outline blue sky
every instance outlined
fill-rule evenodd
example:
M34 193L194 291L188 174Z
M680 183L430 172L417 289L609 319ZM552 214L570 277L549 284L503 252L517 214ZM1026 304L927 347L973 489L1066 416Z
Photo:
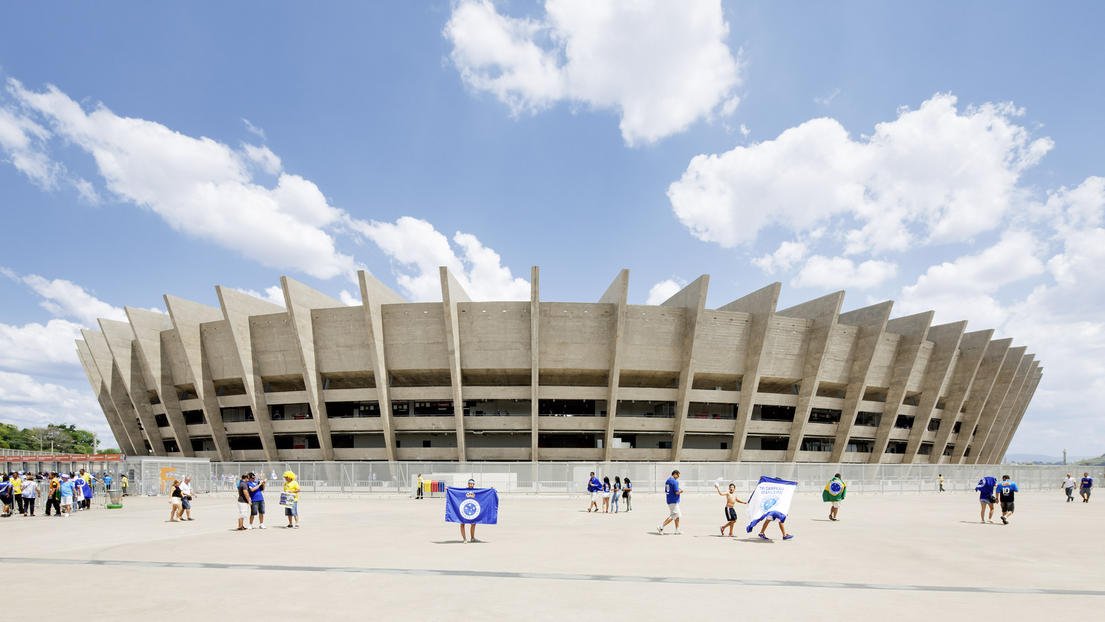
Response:
M165 292L214 304L214 283L263 293L287 273L336 296L355 291L348 271L363 266L413 299L432 297L433 265L454 265L477 298L513 297L526 290L530 265L541 265L543 299L595 300L620 268L630 268L632 301L655 299L703 273L711 274L710 305L719 305L776 279L784 283L781 307L846 288L845 309L893 298L897 315L935 308L938 321L970 320L970 329L993 328L1039 355L1046 375L1010 452L1101 454L1105 443L1095 406L1105 398L1103 284L1095 268L1105 241L1104 77L1105 51L1096 31L1105 9L1088 1L1057 11L1029 2L971 4L648 2L463 2L338 4L238 3L74 5L53 11L31 5L5 6L0 24L0 267L0 419L25 424L59 418L106 430L69 345L76 327L125 306L158 307Z

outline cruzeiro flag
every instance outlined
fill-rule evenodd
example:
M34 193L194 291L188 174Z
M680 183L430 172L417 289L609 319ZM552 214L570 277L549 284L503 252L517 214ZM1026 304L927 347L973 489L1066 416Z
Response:
M767 519L785 522L793 496L797 486L797 482L765 476L761 476L758 484L748 502L750 521L746 528L746 532L751 532L760 521Z
M461 488L447 487L446 492L445 521L449 522L471 524L497 524L498 502L497 491L493 488Z
M839 478L834 477L833 479L829 481L823 491L822 497L824 502L837 502L843 500L846 494L846 484Z

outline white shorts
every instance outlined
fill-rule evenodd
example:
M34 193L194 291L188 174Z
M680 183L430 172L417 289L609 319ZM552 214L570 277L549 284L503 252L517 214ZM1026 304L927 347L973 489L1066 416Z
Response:
M681 517L680 504L678 503L668 503L669 514L669 518L675 519Z
M182 498L178 497L171 497L170 500L170 504L173 506L178 506L182 505Z
M834 501L832 502L831 503L831 508L836 509L840 507L840 502L838 501Z
M599 493L598 491L594 491L589 494L591 494L590 499L593 502L597 502L599 498Z
M245 519L249 518L251 511L251 504L238 502L237 505L238 513L240 518Z
M71 496L62 496L60 501L61 505L72 505L73 497Z
M611 497L611 493L609 492L603 492L602 495L603 499L608 499Z

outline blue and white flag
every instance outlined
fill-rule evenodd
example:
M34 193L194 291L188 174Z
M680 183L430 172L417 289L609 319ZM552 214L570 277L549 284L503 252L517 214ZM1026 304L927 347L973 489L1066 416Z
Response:
M498 494L494 488L461 488L447 487L445 501L445 518L446 522L470 524L497 524L498 502Z
M777 520L785 523L793 496L797 486L797 482L764 476L761 476L758 484L748 502L750 521L746 528L746 532L752 532L753 528L762 520Z

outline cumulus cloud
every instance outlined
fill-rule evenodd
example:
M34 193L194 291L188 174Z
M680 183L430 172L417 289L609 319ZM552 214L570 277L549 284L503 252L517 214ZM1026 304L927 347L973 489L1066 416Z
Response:
M260 293L256 290L244 288L232 288L237 291L244 294L273 303L281 307L286 307L283 289L278 286L270 286Z
M461 232L456 232L451 240L437 230L427 221L411 217L401 217L393 223L353 221L351 227L374 243L391 258L396 267L396 278L400 287L415 300L441 300L439 267L445 265L474 300L529 300L530 285L525 279L513 276L509 268L502 265L501 258L495 251L483 245L475 236Z
M26 374L0 371L0 421L23 427L43 426L47 423L72 424L82 429L95 432L104 446L110 446L113 438L100 407L90 391L79 391L60 384L44 382Z
M153 211L177 231L216 243L272 268L289 268L324 279L348 272L355 266L351 257L337 251L331 231L340 224L344 213L330 205L314 182L279 169L279 159L269 149L250 145L242 152L209 138L188 136L153 121L119 116L102 104L87 109L52 85L39 92L27 89L16 80L8 79L8 92L23 109L36 116L58 137L90 154L109 191L122 199ZM267 185L254 180L252 166L277 176L275 184Z
M0 108L0 148L8 154L11 164L33 182L41 187L49 189L55 186L60 167L50 159L45 150L44 142L52 135L46 129L29 118L11 109Z
M741 82L739 61L726 44L729 29L719 0L647 0L600 2L585 0L546 0L543 15L537 18L521 18L502 15L489 0L461 0L455 4L443 34L452 44L451 58L466 85L475 90L491 93L516 113L538 111L561 101L580 103L598 110L612 110L620 115L620 130L628 145L648 144L681 131L699 119L732 114L739 100L735 93Z
M797 287L807 287L823 289L853 289L858 290L869 289L882 284L897 275L897 266L889 262L874 260L869 260L858 263L846 257L828 257L816 255L809 258L792 283Z
M768 274L772 274L778 271L787 271L806 256L808 249L805 243L798 241L783 241L775 251L752 260L752 263Z
M651 287L645 304L650 305L658 305L664 302L680 291L686 286L686 282L675 279L665 279L655 284Z
M1022 202L1024 191L1019 185L1022 173L1037 163L1053 146L1048 138L1035 138L1016 121L1024 113L1010 104L987 103L958 110L956 96L938 93L915 109L900 109L897 119L875 125L874 134L853 139L839 122L830 118L813 119L785 131L772 140L737 147L723 154L705 154L694 157L680 179L669 186L668 195L675 215L697 238L729 247L753 241L767 228L804 232L831 223L839 229L846 254L905 250L919 244L962 241L1000 226L1011 209Z
M79 363L75 350L75 340L80 339L82 325L68 320L55 318L45 323L29 323L21 325L13 325L0 322L0 368L15 370L39 372L50 374L59 372L58 367L72 367Z

